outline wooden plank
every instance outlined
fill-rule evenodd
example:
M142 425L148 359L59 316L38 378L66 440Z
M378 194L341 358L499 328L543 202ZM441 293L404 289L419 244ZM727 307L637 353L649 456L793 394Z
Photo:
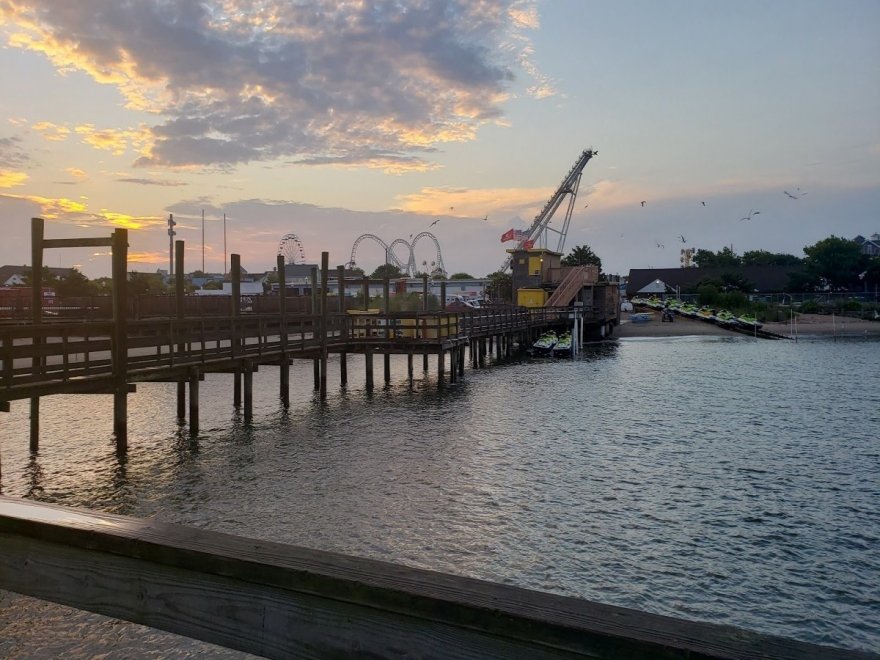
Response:
M93 247L110 247L113 243L112 237L104 238L79 238L57 239L43 239L42 244L43 248L70 248Z
M147 520L103 514L0 496L0 588L143 624L268 657L352 657L549 658L725 658L844 659L869 658L871 654L819 646L721 625L698 623L457 576Z

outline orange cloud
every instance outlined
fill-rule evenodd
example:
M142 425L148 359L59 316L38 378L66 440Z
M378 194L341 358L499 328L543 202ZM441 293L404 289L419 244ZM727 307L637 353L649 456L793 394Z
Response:
M65 170L69 175L78 180L84 180L88 178L87 173L83 170L79 168L74 167L70 167Z
M149 142L148 132L140 130L96 129L91 123L75 127L75 132L80 135L83 141L96 149L109 151L114 155L122 155L130 147L142 150L145 144Z
M441 215L472 218L481 220L488 215L491 222L495 216L501 216L501 224L507 223L510 215L531 215L540 209L553 192L552 188L469 189L425 188L419 192L398 197L404 211L427 215Z
M27 181L29 177L26 173L4 170L0 170L0 188L10 188L22 185Z
M70 135L70 130L65 126L56 124L49 122L38 122L32 125L32 129L43 135L41 136L48 141L64 141Z
M84 228L105 227L117 227L137 230L164 225L165 219L154 216L133 216L103 209L98 212L89 211L88 206L85 201L79 201L66 198L49 198L32 195L4 195L10 199L16 199L26 201L39 206L40 210L38 215L49 221L79 226Z

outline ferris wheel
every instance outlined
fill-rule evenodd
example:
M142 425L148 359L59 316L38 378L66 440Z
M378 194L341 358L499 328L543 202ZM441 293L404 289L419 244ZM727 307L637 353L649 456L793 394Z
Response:
M284 256L285 264L305 264L305 257L304 248L302 243L297 235L292 233L288 233L282 237L278 247L278 255Z

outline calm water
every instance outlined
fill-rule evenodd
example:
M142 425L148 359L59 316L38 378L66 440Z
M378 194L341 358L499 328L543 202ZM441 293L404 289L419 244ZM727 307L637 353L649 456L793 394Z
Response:
M432 372L407 385L404 359L393 359L392 385L364 391L362 359L349 359L349 388L338 388L338 363L331 362L329 399L323 404L313 396L310 363L295 366L289 412L277 403L278 370L264 366L255 376L254 423L248 427L232 409L230 378L211 374L201 386L202 434L194 441L175 423L175 385L142 383L130 398L130 454L123 464L115 458L112 437L112 402L107 396L47 398L42 403L42 449L35 459L27 453L27 404L19 402L1 420L2 494L164 520L260 538L388 560L691 619L731 624L817 643L877 651L880 642L880 341L767 342L748 337L626 340L593 346L578 360L515 363L468 371L464 383L438 389Z

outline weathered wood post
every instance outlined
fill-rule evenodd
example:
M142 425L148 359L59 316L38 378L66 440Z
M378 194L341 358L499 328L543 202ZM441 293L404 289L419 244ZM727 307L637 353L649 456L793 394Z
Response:
M384 337L387 343L392 337L391 319L389 318L390 310L390 278L386 275L383 282L383 311L385 318L385 324ZM384 381L386 384L390 382L390 353L386 350L383 354L383 361Z
M239 323L241 311L241 302L240 287L241 275L240 254L230 254L231 303L232 325L231 350L233 357L238 357L241 352L241 347L239 335ZM241 379L242 373L240 367L236 366L233 371L234 384L233 401L234 407L239 408L242 402Z
M329 262L329 252L321 252L321 341L320 374L320 397L322 401L327 398L328 339L329 326L328 319L328 300Z
M445 311L447 306L446 301L446 280L441 280L440 307L440 311L443 312Z
M422 306L423 311L428 311L428 297L429 293L428 280L428 274L423 272L422 279L422 299L423 303Z
M198 368L194 367L189 370L189 431L191 436L197 436L199 432L199 373Z
M337 267L337 274L339 305L340 321L342 328L346 328L346 296L345 268L342 264ZM343 351L339 353L340 363L340 381L342 386L347 385L347 353Z
M362 285L363 303L363 310L366 311L369 309L369 278L365 275L363 279Z
M117 452L122 453L127 450L127 315L127 254L128 246L127 229L119 228L114 230L112 245L112 270L114 325L113 360L114 382L114 428Z
M179 321L184 319L185 314L184 261L184 241L178 239L175 243L175 291L176 317ZM178 380L177 385L177 416L179 420L185 419L186 413L186 382L183 380ZM181 343L177 345L176 349L182 353L185 349L185 345ZM169 349L175 350L173 344Z
M280 372L280 396L283 407L289 408L289 377L290 367L287 349L288 341L286 291L286 281L285 260L283 255L278 255L276 261L279 284L280 342L281 348L281 359L279 364Z
M372 390L374 386L373 359L373 354L371 349L369 346L365 348L365 385L367 390Z
M316 334L318 330L319 300L318 297L318 266L313 266L310 271L311 283L311 305L312 335L313 339L316 338ZM313 358L313 385L315 390L320 390L320 358Z
M42 322L42 277L43 255L44 222L43 218L31 218L32 260L31 287L32 285L31 308L32 325L39 326ZM33 454L39 450L39 423L40 401L39 397L30 397L30 450ZM39 374L41 363L41 358L36 356L32 360L32 370L35 376ZM34 336L32 341L37 350L43 342L42 337Z
M244 417L245 421L249 421L252 419L253 409L253 366L250 360L245 360L243 364L244 390Z

